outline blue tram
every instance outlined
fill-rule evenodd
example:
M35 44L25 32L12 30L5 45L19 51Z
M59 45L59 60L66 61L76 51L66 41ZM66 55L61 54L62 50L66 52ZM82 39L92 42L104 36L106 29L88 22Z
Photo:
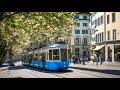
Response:
M34 67L43 69L52 70L58 70L62 69L63 70L67 70L69 68L70 56L70 49L67 45L63 44L53 44L39 49L33 50L29 52L24 53L22 56L22 64L25 65Z

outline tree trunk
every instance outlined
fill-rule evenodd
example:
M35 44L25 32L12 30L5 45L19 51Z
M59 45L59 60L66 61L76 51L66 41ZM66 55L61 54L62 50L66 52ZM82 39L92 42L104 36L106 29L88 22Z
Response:
M0 55L0 64L2 64L4 62L5 58L7 52L6 45L0 45L0 52L1 50Z

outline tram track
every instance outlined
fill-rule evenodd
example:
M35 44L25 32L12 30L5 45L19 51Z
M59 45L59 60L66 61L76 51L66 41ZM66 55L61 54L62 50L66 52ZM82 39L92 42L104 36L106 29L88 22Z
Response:
M31 74L36 77L38 78L40 77L31 72L27 70L23 70L25 71L30 74Z
M30 67L26 69L23 70L27 72L28 72L28 73L33 75L38 78L53 78L55 75L56 77L55 78L60 78L58 77L62 78L66 78L64 76L51 74L52 71L43 70L36 68ZM30 68L33 70L28 70ZM53 73L54 73L54 72L53 71Z
M76 71L75 73L80 75L80 73L82 73L94 76L97 77L104 78L106 78L99 75L93 74L92 74L88 71L81 70L75 69L70 69ZM92 73L93 73L93 72L92 71Z
M87 76L90 75L88 76L92 75L90 76L95 77L106 78L98 75L97 75L84 72L83 71L83 70L69 69L74 71L72 72L74 73L70 73L68 72L61 74L63 75L58 75L59 73L53 75L64 76L64 78L83 78L85 77L81 77L81 73L86 75L83 76Z
M87 76L89 76L88 79L91 75L94 79L94 77L102 78L106 78L105 77L98 75L94 74L96 73L92 74L94 72L90 73L92 72L82 70L74 69L69 68L69 70L74 71L72 72L67 71L65 72L56 72L58 71L54 72L55 71L42 70L35 68L30 67L26 69L23 70L29 73L30 74L31 74L37 78L54 78L52 77L57 78L83 78ZM27 70L30 68L32 68L32 70Z

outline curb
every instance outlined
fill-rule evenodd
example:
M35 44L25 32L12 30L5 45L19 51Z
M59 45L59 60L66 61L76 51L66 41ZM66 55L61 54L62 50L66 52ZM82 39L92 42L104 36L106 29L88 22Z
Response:
M89 68L78 67L74 67L70 66L70 68L79 69L80 70L93 71L101 71L101 69L97 69Z

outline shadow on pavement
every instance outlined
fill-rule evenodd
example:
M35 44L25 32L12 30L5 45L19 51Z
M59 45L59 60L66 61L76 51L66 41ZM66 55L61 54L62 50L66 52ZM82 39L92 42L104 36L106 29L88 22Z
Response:
M7 70L13 70L24 69L28 69L41 72L48 73L60 73L73 72L72 70L47 70L33 67L29 66L12 66L7 68L9 69Z
M24 78L22 77L9 77L12 78Z
M3 65L5 64L1 65L0 66L1 67L5 67L9 66L9 64Z
M103 73L107 74L120 75L120 70L108 70L110 69L101 70L88 68L78 67L70 67L72 68L82 70L91 71Z
M23 66L12 66L8 67L8 70L14 70L21 69L25 69L25 67Z

